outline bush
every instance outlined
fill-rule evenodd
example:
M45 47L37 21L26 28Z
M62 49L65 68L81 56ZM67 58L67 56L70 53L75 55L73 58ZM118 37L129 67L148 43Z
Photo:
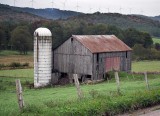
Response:
M135 44L135 46L133 48L133 60L147 60L160 59L160 51L159 51L154 48L145 48L140 44Z
M29 63L25 63L21 65L24 67L28 67L29 65Z
M22 65L20 63L16 62L12 62L9 66L10 67L21 67Z
M18 62L13 62L8 65L0 64L0 69L6 67L7 67L10 68L8 67L14 68L18 68L29 67L29 63L26 63L22 64Z
M4 68L6 66L4 64L0 64L0 69Z

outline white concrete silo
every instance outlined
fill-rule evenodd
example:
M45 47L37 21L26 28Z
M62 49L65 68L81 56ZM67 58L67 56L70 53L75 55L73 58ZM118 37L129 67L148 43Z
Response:
M52 34L50 30L46 28L41 28L43 27L36 29L34 33L34 87L46 86L47 85L50 83L52 74Z

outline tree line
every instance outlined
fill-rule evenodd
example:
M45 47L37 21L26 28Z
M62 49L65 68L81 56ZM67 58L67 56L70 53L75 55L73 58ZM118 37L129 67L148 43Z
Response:
M33 34L35 30L39 27L46 27L50 29L52 33L53 37L53 48L55 48L61 44L66 40L73 35L106 35L104 34L111 35L111 34L115 35L129 46L133 48L137 47L137 45L141 45L144 49L149 49L154 48L152 39L149 33L145 32L141 32L133 28L130 28L123 30L117 27L112 25L102 24L98 24L82 22L71 22L67 23L63 21L36 21L38 22L30 23L25 23L27 22L16 24L17 23L4 22L0 23L0 50L8 49L13 50L17 50L22 54L27 54L27 51L33 50ZM159 49L158 46L157 49Z

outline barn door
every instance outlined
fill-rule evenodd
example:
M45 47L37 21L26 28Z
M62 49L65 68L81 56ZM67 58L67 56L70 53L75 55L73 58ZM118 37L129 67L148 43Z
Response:
M111 58L106 58L106 72L114 70L120 70L120 57L109 57Z

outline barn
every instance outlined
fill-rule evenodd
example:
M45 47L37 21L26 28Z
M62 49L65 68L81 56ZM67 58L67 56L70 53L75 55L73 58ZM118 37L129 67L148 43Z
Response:
M92 80L101 80L105 77L105 73L113 70L130 72L131 70L131 53L132 49L129 47L114 35L72 35L72 37L71 37L62 44L55 49L54 48L53 55L53 70L57 71L58 73L69 74L67 75L73 74L84 75Z

